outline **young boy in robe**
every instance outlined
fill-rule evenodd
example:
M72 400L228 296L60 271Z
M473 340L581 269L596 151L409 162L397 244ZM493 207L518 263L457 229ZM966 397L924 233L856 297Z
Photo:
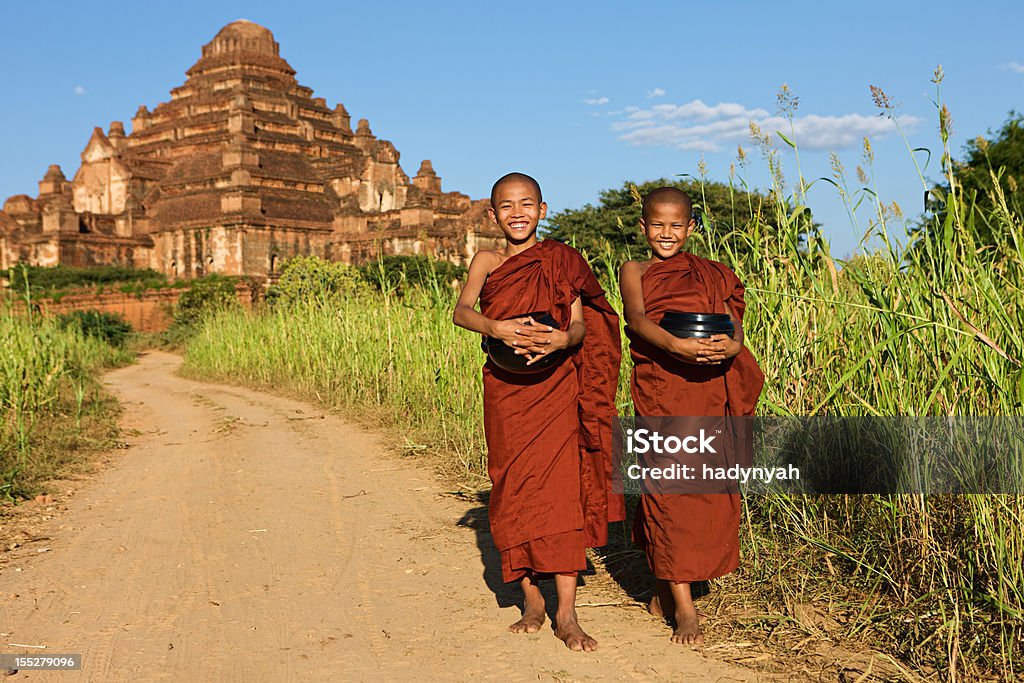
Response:
M583 256L572 248L550 239L538 241L536 231L547 211L538 182L525 174L511 173L498 180L492 188L489 216L504 232L505 248L479 251L474 257L452 318L456 325L505 342L533 364L550 354L560 354L554 366L535 374L512 374L488 360L483 367L484 423L488 452L488 470L492 485L489 506L490 529L501 558L504 581L519 581L525 598L522 617L508 628L515 633L536 633L545 621L545 603L537 581L553 575L558 602L553 632L573 651L593 651L598 643L580 628L575 608L577 574L588 566L584 549L607 544L607 522L624 520L624 502L610 493L611 461L611 422L621 354L618 319ZM548 312L559 324L559 329L521 316L530 312Z
M636 416L741 416L752 415L765 378L743 340L744 287L730 268L681 250L695 227L690 196L675 187L656 188L644 198L640 226L653 252L647 262L625 262L620 271L620 285L634 370L630 381ZM727 575L739 566L738 535L740 516L739 493L644 493L639 502L633 530L634 542L643 549L657 582L650 612L675 621L672 642L699 645L705 642L691 594L691 583ZM732 338L722 333L708 338L677 338L658 325L666 311L728 313L736 328Z

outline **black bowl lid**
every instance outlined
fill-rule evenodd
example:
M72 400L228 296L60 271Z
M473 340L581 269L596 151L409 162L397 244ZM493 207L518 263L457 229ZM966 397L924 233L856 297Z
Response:
M692 323L685 323L677 324L669 323L667 324L663 322L660 326L666 329L690 329L700 331L731 331L735 330L735 325L730 321L725 322L705 323L704 324Z
M719 334L725 334L732 338L736 330L695 330L691 328L665 328L671 335L681 338L709 338Z
M667 311L662 318L663 322L668 321L675 325L683 323L706 323L731 321L731 317L727 314L692 312Z

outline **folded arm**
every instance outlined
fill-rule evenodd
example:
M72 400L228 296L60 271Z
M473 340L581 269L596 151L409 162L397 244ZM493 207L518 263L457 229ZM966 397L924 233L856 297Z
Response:
M686 362L703 365L719 363L738 354L742 346L742 332L740 324L729 308L729 313L736 326L738 342L725 335L716 335L708 339L688 338L678 338L656 324L647 317L643 299L642 276L645 269L643 264L633 261L624 263L620 271L620 288L626 322L634 334L660 349Z
M453 311L453 323L458 326L485 335L499 339L513 347L516 339L515 329L521 324L516 321L498 321L486 317L475 308L485 281L490 273L502 261L494 251L482 250L475 254L468 271L467 278Z

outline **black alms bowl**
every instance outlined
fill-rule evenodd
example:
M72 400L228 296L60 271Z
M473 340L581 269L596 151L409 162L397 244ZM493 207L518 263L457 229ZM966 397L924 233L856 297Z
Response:
M690 312L666 311L662 320L662 325L667 325L671 327L682 327L694 323L700 324L719 323L731 323L731 317L727 314Z
M735 326L728 314L667 311L660 323L661 327L675 336L682 338L709 338L715 335L725 334L731 338L735 335Z
M509 346L499 339L487 336L483 343L483 347L492 363L504 370L518 374L533 374L542 372L557 364L561 360L562 350L544 355L531 365L527 365L528 358L524 355L516 355L514 347ZM549 314L545 312L534 312L515 316L510 319L517 319L531 317L538 325L545 325L560 329L559 323Z

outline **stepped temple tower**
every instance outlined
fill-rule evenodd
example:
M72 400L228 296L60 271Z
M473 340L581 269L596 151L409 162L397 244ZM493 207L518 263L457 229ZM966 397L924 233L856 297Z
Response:
M269 29L247 21L236 21L223 28L202 50L201 58L188 70L185 83L171 91L171 99L150 111L142 105L132 119L130 135L121 122L112 122L106 132L96 127L81 154L81 165L70 181L56 164L41 179L37 198L19 194L6 200L0 213L0 268L22 261L36 265L125 265L154 268L172 277L191 278L210 273L266 276L278 273L283 262L294 255L311 255L356 264L383 254L426 254L464 265L478 249L501 244L501 233L487 218L485 201L441 189L441 180L427 159L411 180L399 165L399 152L391 142L376 137L365 119L358 121L353 132L349 113L341 103L331 107L298 81Z

